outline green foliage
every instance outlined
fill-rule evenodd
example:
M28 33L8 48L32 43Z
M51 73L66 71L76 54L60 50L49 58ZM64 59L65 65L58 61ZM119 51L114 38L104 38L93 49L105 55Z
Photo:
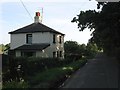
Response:
M59 80L64 80L65 77L69 75L76 70L81 66L85 64L86 62L86 60L79 60L75 61L70 59L66 59L62 60L57 58L37 58L33 57L29 58L25 57L18 57L16 58L10 58L9 62L10 63L4 64L8 66L7 70L6 71L3 75L3 82L4 88L26 88L30 86L41 87L52 87L56 86L57 83L62 82ZM24 82L21 82L21 79L25 80L24 81ZM27 80L28 83L26 83Z
M104 52L106 52L108 54L112 55L116 55L116 52L119 52L117 51L116 50L120 48L120 39L119 41L120 35L120 12L119 8L120 6L120 2L101 2L103 3L98 3L98 7L99 9L101 4L102 6L102 7L101 11L98 11L98 12L94 10L81 11L80 14L73 18L72 22L74 22L78 23L78 29L79 27L80 31L82 31L86 28L90 28L88 29L93 30L92 35L93 36L90 40L90 42L96 43L99 48L103 48Z
M13 89L11 88L15 89L16 87L16 89L25 88L29 88L29 87L28 83L27 83L23 81L18 82L16 81L12 81L10 82L6 82L4 83L2 88L5 89Z
M92 43L88 43L86 47L86 54L88 55L85 55L89 58L93 58L96 54L98 52L98 48L96 44Z
M64 45L65 51L65 58L68 58L74 60L72 59L77 60L83 57L89 57L93 56L91 57L95 56L96 52L98 52L98 48L96 44L92 43L89 42L87 45L87 46L84 44L79 45L81 44L79 44L75 41L66 41Z
M4 53L5 51L10 49L10 44L5 44L7 45L1 44L0 45L0 53Z
M66 41L64 44L65 52L68 53L78 53L78 50L79 46L77 42L75 41Z
M0 53L3 53L5 49L5 48L4 44L0 44Z
M5 50L9 50L10 48L10 43L5 45Z
M22 79L27 80L27 76L31 76L39 72L45 71L51 68L64 66L65 65L70 63L74 61L71 59L66 59L62 60L57 58L41 58L33 57L29 58L25 57L18 57L14 58L9 58L8 63L6 64L4 64L5 69L4 67L3 78L4 83L6 81L10 81L11 79L14 80L20 81L20 78L24 78Z
M85 60L78 60L80 61L76 61L62 67L61 67L50 69L46 71L38 73L33 77L29 77L30 81L30 84L34 86L34 87L41 88L50 88L55 87L57 82L60 83L58 81L66 77L67 77L72 73L77 70L84 65L87 61Z

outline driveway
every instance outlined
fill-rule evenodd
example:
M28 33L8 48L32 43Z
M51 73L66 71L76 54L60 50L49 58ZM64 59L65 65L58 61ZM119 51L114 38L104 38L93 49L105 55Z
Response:
M113 58L110 58L106 56L102 53L98 53L100 54L97 54L95 58L90 60L88 60L87 64L84 66L74 74L67 80L65 82L63 88L118 88L118 61Z

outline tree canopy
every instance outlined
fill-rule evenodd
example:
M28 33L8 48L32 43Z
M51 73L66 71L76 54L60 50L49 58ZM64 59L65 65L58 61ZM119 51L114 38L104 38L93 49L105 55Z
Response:
M101 4L102 6L102 7L101 11L90 10L84 11L80 11L80 14L73 18L74 19L70 22L76 22L78 25L78 27L80 30L81 31L85 30L85 28L88 28L93 31L92 33L92 37L89 41L97 44L98 47L102 47L104 51L105 52L111 54L116 54L120 52L120 39L119 41L120 37L120 2L101 2L103 3L98 3L98 7L99 9Z
M79 44L75 41L67 41L64 43L65 53L65 57L69 58L73 58L76 57L81 58L82 56L85 57L89 57L90 58L94 56L98 50L97 46L95 45L97 44L89 43L87 45L83 44Z

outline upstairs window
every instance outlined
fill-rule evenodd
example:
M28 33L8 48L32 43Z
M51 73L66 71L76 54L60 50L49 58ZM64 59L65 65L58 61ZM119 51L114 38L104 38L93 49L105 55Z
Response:
M27 34L26 37L26 43L28 44L32 44L32 34Z
M55 43L55 35L53 35L53 43Z
M57 51L57 58L59 58L59 51Z
M62 43L62 36L59 36L59 43Z

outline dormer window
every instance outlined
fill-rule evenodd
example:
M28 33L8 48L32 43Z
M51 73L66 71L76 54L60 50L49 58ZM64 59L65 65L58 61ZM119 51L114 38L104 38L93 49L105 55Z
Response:
M26 34L26 43L28 44L32 44L32 34Z

